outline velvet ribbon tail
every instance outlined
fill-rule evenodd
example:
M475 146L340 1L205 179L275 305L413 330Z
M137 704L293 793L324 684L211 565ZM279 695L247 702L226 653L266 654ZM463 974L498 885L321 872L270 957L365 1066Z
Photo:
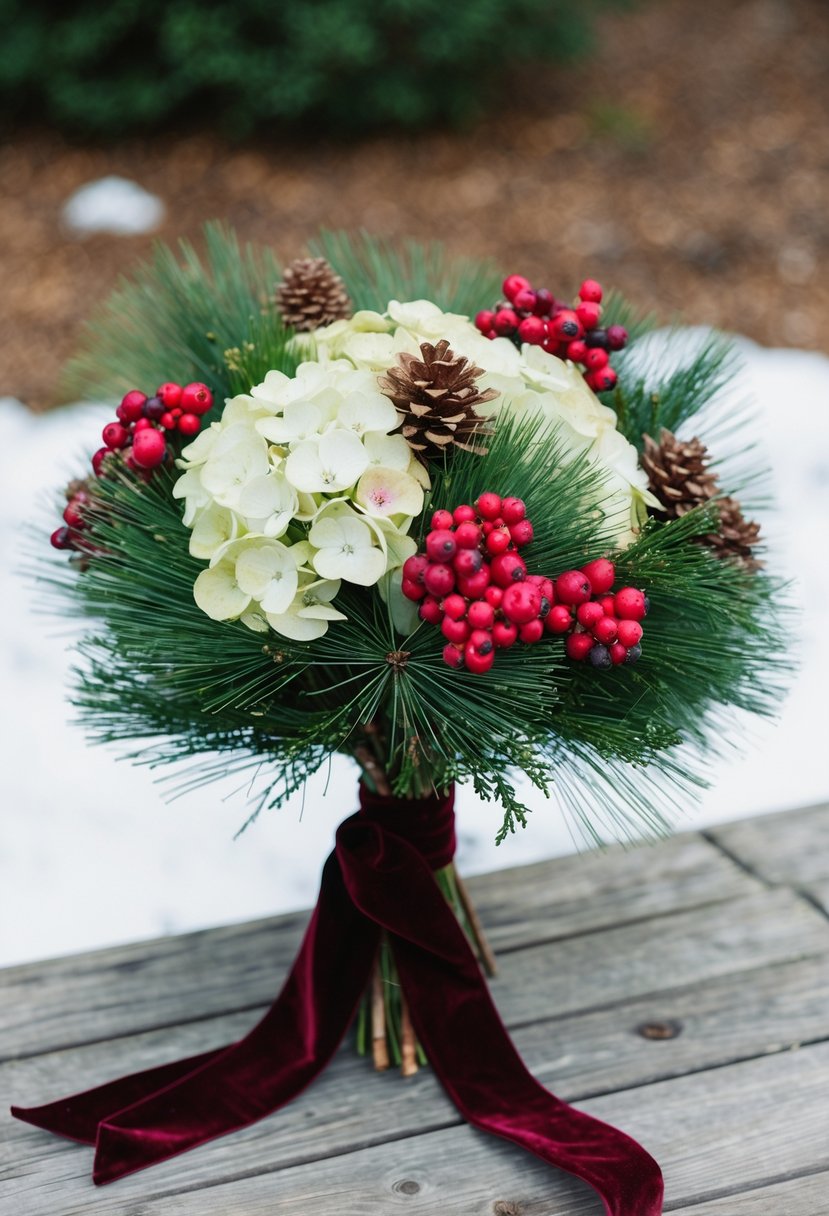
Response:
M432 871L451 860L454 843L452 798L409 802L380 798L361 792L362 811L339 826L335 850L324 868L319 899L298 955L280 996L258 1025L238 1043L117 1080L83 1093L37 1108L12 1108L16 1117L53 1132L95 1145L94 1182L108 1182L261 1119L296 1096L326 1066L346 1031L366 987L383 929L390 934L400 977L417 1035L447 1092L469 1123L512 1141L587 1182L600 1194L607 1216L661 1216L662 1176L655 1161L630 1137L558 1100L527 1072L496 1012L470 945L435 882Z

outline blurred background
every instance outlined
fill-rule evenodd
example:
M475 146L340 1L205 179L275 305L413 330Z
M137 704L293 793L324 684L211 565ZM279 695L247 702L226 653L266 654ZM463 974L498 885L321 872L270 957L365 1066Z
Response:
M24 525L42 520L45 539L53 490L74 473L109 413L93 403L63 403L59 375L89 313L160 239L197 238L203 221L218 217L290 260L321 226L443 241L453 253L485 256L567 295L587 274L619 289L642 309L691 326L712 324L739 335L746 368L734 391L758 397L758 434L769 448L781 510L763 522L803 606L799 647L787 636L779 644L799 657L800 673L778 727L734 725L748 757L713 772L713 788L681 820L687 826L829 799L829 772L823 762L829 589L825 552L829 505L829 16L826 0L596 0L576 6L551 0L472 0L456 7L428 0L309 0L285 7L247 0L114 0L109 4L0 0L0 272L0 496L6 527L0 531L0 577L10 625L0 640L0 807L0 964L310 904L334 825L351 807L351 776L342 765L231 844L244 815L244 791L218 790L168 805L150 775L86 747L65 703L70 638L38 613L37 591L22 578ZM500 816L463 791L460 862L469 873L575 848L559 815L536 798L530 829L495 852L492 841Z

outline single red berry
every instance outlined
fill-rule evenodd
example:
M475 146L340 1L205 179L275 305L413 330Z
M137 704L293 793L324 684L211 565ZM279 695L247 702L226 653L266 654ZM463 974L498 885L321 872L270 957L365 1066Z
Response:
M151 429L153 425L151 421L145 417L141 417L132 426L133 434L146 429Z
M590 633L572 633L567 637L565 645L567 655L572 659L578 661L584 661L595 644L595 641Z
M462 648L449 642L443 649L443 659L446 664L453 668L458 668L462 667L464 661Z
M485 654L473 649L467 644L464 653L465 664L469 671L478 674L484 674L492 668L495 656L495 652L494 647L490 652Z
M612 390L615 386L618 380L617 374L613 368L607 366L597 371L589 372L585 378L588 385L594 392L598 393Z
M462 504L454 509L453 513L453 520L456 525L460 525L466 522L475 522L477 517L474 509L470 505Z
M575 311L579 321L586 331L595 328L598 324L601 314L601 306L597 302L589 301L583 301L576 307Z
M464 520L458 524L455 533L455 540L459 549L477 549L481 542L482 538L482 534L480 526L471 520Z
M485 563L476 574L465 577L458 576L458 591L469 600L477 599L484 595L490 581L490 569Z
M611 594L600 598L599 602L605 615L612 616L616 615L615 602L615 597Z
M584 331L583 325L576 311L568 309L563 309L552 318L549 327L550 335L558 342L566 341L569 345L572 340L582 338Z
M456 554L452 563L454 569L459 577L470 577L476 574L481 569L484 560L481 551L477 549L460 549Z
M81 530L85 528L86 524L82 510L82 501L78 497L74 497L67 503L63 513L63 518L66 524L72 529Z
M485 538L494 530L495 525L493 521L486 520L481 525L481 530Z
M602 302L603 290L600 284L596 280L588 279L581 284L578 294L581 301L588 301L598 303Z
M467 651L471 648L480 654L489 654L493 649L493 640L490 630L479 628L471 631L467 644Z
M122 448L126 445L129 435L127 430L120 422L111 422L104 426L102 433L103 440L107 448L114 450Z
M536 291L536 298L533 310L536 315L543 317L549 316L552 310L554 303L554 298L548 289L541 288Z
M518 627L514 624L507 621L499 620L494 623L492 630L493 641L496 647L503 648L507 648L513 645L517 641L518 635Z
M536 574L527 576L527 581L538 587L543 599L547 601L549 607L544 612L545 617L550 608L555 602L554 586L552 580L545 576Z
M482 519L489 520L494 520L500 516L502 508L502 500L500 496L492 492L484 492L478 498L475 505L478 514Z
M454 522L452 514L448 510L440 509L434 512L431 519L431 530L449 530L453 528Z
M429 560L424 554L417 554L408 558L403 564L402 571L403 577L412 581L422 583L424 574L429 565Z
M519 640L526 644L534 644L542 639L544 632L544 622L540 619L533 619L521 626L518 632Z
M401 582L401 589L403 594L412 601L418 601L424 598L426 591L422 583L409 579L404 576Z
M614 595L615 615L621 619L639 621L644 617L646 612L645 597L641 590L631 587L624 587Z
M535 306L536 296L535 292L530 288L526 288L516 293L512 301L514 308L520 312L532 312Z
M515 551L496 556L491 563L491 572L492 580L501 587L506 588L514 583L526 580L526 563Z
M628 339L628 331L622 325L612 325L607 328L607 333L609 348L613 351L621 350L626 346Z
M476 314L474 322L475 326L481 333L486 334L492 329L495 315L494 311L490 310L481 310Z
M166 454L166 446L164 436L160 431L151 428L141 430L134 436L131 455L135 465L142 469L149 469L157 467L164 461Z
M576 614L577 620L584 628L590 630L600 620L605 616L602 606L596 601L588 601L579 605Z
M70 531L68 527L62 526L53 531L50 537L50 543L55 549L64 550L72 547Z
M525 581L513 584L505 590L501 606L501 610L506 619L517 625L521 625L533 619L538 617L541 607L541 595L537 587Z
M517 548L521 548L532 541L534 534L533 525L529 520L524 519L509 527L509 534L513 543Z
M161 426L166 430L172 430L176 429L177 419L175 415L170 411L166 411L162 415L159 421Z
M182 390L178 404L184 412L202 415L209 411L213 404L213 396L209 388L201 382L194 382L185 386Z
M627 649L621 641L615 641L608 647L612 665L618 665L624 663L627 657Z
M498 336L510 336L516 332L519 324L519 318L517 314L513 309L505 308L501 308L496 312L493 323L493 328Z
M504 294L509 301L513 302L518 293L531 288L530 282L523 276L516 274L511 274L503 281L502 288Z
M420 618L430 623L437 625L443 620L443 611L441 607L441 602L435 597L427 594L420 604L419 609L419 614Z
M167 409L173 408L179 405L182 394L182 386L174 382L165 382L158 387L155 395L160 398L162 402Z
M592 632L595 639L604 645L607 645L616 640L619 622L613 617L603 615L592 627Z
M628 649L638 644L643 636L643 631L642 627L636 619L621 619L618 624L618 640Z
M129 390L122 399L119 407L123 415L122 421L133 422L142 416L142 410L147 399L146 395L138 390Z
M613 563L605 558L598 558L588 563L581 568L582 573L588 578L593 595L599 596L609 591L612 587L615 577L615 568Z
M494 623L495 616L493 607L485 599L473 601L469 606L467 613L467 618L473 629L491 629Z
M177 426L180 433L188 437L197 434L201 428L201 420L199 416L191 413L184 413L178 420Z
M461 595L456 593L452 593L444 598L441 605L444 615L454 620L460 620L465 617L467 610L467 604L465 598Z
M499 585L491 584L486 587L484 594L485 601L495 609L499 608L501 604L503 596L503 590Z
M445 564L437 563L429 566L424 572L423 581L428 592L439 597L447 596L455 587L455 576L451 567Z
M609 357L607 351L598 347L588 349L583 362L590 372L596 372L600 371L608 365Z
M464 619L455 620L448 616L444 616L440 627L444 636L451 642L460 644L466 641L470 632L470 627Z
M507 497L502 500L501 507L501 516L505 524L510 526L523 520L526 516L526 505L522 499L514 497Z
M567 348L567 358L573 362L581 364L584 363L588 349L584 339L576 339L568 343Z
M544 621L545 628L551 633L560 634L564 633L571 629L573 625L573 617L569 608L564 605L558 604L553 606Z
M540 317L534 316L530 316L523 319L520 323L518 329L518 335L521 342L534 345L540 345L543 341L546 335L546 326L544 321Z
M510 546L511 542L510 533L504 528L494 528L486 538L485 546L488 553L495 556L505 553Z
M104 460L112 454L111 450L103 446L92 455L91 462L93 470L96 477L100 477L104 475Z
M457 550L457 546L454 534L447 528L430 532L426 539L426 552L430 560L437 563L450 561L454 556Z
M587 578L581 571L571 570L563 573L555 580L555 592L558 602L569 605L577 605L583 603L589 599L591 594L591 585Z

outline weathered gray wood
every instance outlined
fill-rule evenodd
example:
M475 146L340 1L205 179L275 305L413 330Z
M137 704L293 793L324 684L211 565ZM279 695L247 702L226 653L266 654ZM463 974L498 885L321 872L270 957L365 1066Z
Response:
M829 1216L829 1174L821 1173L801 1177L777 1184L726 1197L675 1211L673 1216Z
M493 946L498 951L621 924L752 893L760 885L701 836L693 832L631 850L616 848L496 872L467 880L470 891Z
M768 1052L829 1035L829 956L742 974L586 1016L576 1016L523 1027L514 1036L520 1052L539 1079L568 1101L582 1101L586 1095L618 1090ZM429 1069L412 1081L377 1075L346 1046L318 1085L300 1100L233 1139L233 1169L239 1173L253 1173L332 1154L452 1123L457 1116ZM68 1092L118 1074L128 1057L131 1070L194 1053L243 1034L248 1014L226 1018L9 1063L0 1068L0 1091L12 1102L30 1102L37 1093L53 1096L56 1076ZM16 1195L36 1207L42 1195L88 1183L89 1154L27 1125L10 1121L0 1146L0 1178L8 1171ZM146 1198L165 1194L174 1184L185 1187L224 1178L230 1141L218 1141L137 1178L134 1192ZM660 1042L643 1038L635 1028L666 1019L682 1023L680 1035Z
M9 969L0 988L0 1053L9 1058L269 1003L281 984L300 935L297 917L281 921L230 927L144 945L87 955L49 965ZM644 993L703 980L735 970L821 953L826 948L829 925L816 910L786 891L761 894L505 953L492 991L505 1017L514 1022L605 1005Z
M234 1177L237 1158L233 1148L244 1132L221 1143L225 1144L224 1183L186 1191L178 1190L182 1158L153 1169L169 1178L170 1193L149 1199L140 1174L95 1192L91 1185L69 1183L38 1198L26 1197L26 1216L54 1216L56 1195L60 1195L60 1216L225 1216L230 1211L252 1216L293 1216L300 1212L336 1212L338 1216L385 1216L401 1207L414 1216L489 1216L512 1203L523 1216L600 1216L601 1206L580 1183L542 1165L525 1153L464 1126L455 1126L306 1164L245 1178ZM777 1055L591 1100L583 1107L635 1135L661 1162L666 1175L669 1209L829 1168L829 1111L825 1098L829 1077L829 1043L785 1055ZM326 1081L322 1079L318 1101L325 1101Z
M708 835L760 876L770 882L798 887L829 882L829 803L812 807L743 820L711 829Z

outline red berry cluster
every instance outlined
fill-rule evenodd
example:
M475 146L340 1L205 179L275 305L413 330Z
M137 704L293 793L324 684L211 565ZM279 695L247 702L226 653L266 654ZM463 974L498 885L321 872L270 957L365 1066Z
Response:
M627 331L620 324L604 328L600 324L603 289L596 280L586 280L580 285L578 302L573 308L566 302L558 300L546 288L534 289L526 278L513 273L504 280L503 291L506 299L493 309L480 311L475 318L475 326L490 339L504 335L519 344L524 343L541 346L547 352L581 365L585 370L587 384L596 392L611 390L617 382L617 374L610 365L610 353L624 348L628 339Z
M530 645L539 642L546 632L568 635L566 646L570 658L590 661L595 667L607 667L623 661L632 662L639 658L642 629L638 623L648 607L643 593L631 587L609 595L616 574L612 563L603 558L592 562L581 571L567 571L556 579L530 573L518 550L533 540L533 529L522 500L485 491L473 506L461 505L452 512L440 509L433 514L424 552L410 557L403 565L402 591L411 600L419 603L420 618L440 627L446 641L442 657L449 666L483 674L492 667L497 649L509 647L520 641Z
M148 397L138 390L131 390L123 398L116 411L116 420L105 425L102 432L104 446L98 449L90 459L95 477L105 476L108 464L117 452L129 468L146 475L164 462L168 455L168 436L175 431L188 438L196 435L201 427L201 417L212 408L213 397L209 388L201 382L193 382L183 387L172 382L160 385L154 396ZM81 535L85 526L84 513L89 506L90 497L86 488L80 488L69 499L63 514L65 525L54 532L50 539L54 548L90 550Z
M643 629L640 623L648 611L648 600L641 590L633 587L624 587L614 593L615 567L609 559L601 558L590 562L580 569L564 572L554 582L555 602L545 620L545 628L553 634L566 634L566 651L571 660L588 661L593 667L606 668L624 663L634 663L640 657Z

